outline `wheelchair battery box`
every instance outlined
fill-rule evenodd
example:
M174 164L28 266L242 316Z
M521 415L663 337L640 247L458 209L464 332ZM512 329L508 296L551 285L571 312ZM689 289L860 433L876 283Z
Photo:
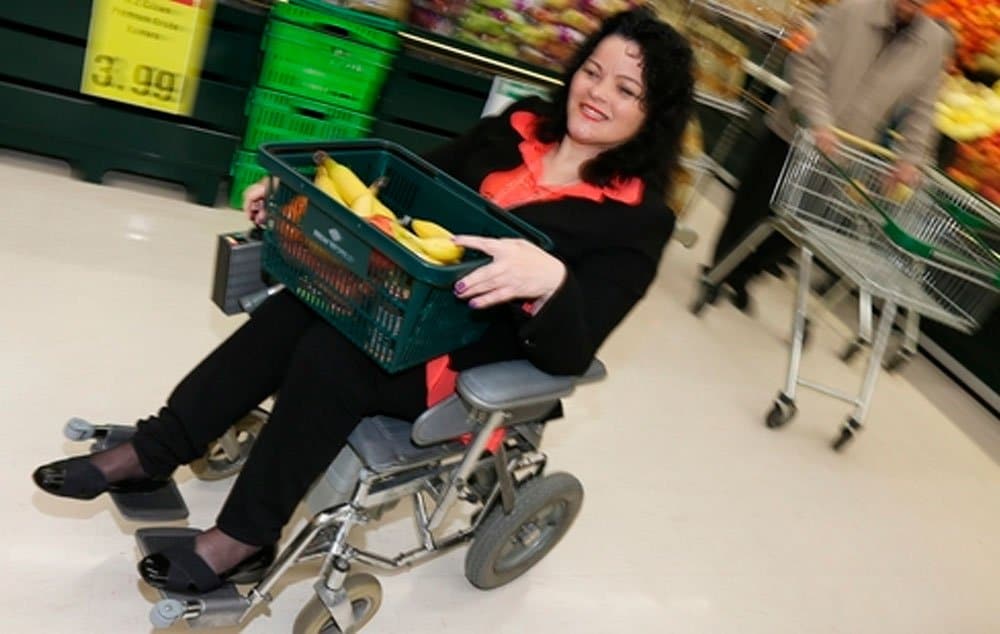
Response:
M211 299L227 316L243 312L238 299L258 291L264 290L266 286L261 260L262 254L261 232L258 228L254 230L222 234L218 236L214 276Z

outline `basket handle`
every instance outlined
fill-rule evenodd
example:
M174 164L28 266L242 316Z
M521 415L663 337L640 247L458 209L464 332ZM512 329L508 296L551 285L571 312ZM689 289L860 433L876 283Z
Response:
M485 200L471 188L401 145L381 139L359 139L357 140L340 140L336 142L338 149L350 150L354 149L365 150L379 149L397 154L406 159L410 165L436 181L444 181L457 187L450 188L471 204L481 208L499 221L546 251L550 251L555 247L548 236L520 218ZM278 166L278 157L284 154L311 153L329 148L329 142L296 142L294 143L270 143L261 147L262 165L269 168Z

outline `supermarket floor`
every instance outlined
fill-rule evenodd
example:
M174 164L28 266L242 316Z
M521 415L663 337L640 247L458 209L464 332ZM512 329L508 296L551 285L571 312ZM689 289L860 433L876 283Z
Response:
M552 470L571 471L584 482L588 497L577 524L557 549L528 576L489 594L474 589L463 579L463 549L403 573L382 576L385 603L366 633L703 633L986 634L1000 631L996 592L1000 585L1000 423L922 359L900 376L881 377L868 430L842 455L828 448L846 412L842 404L811 393L801 396L799 419L779 433L765 429L761 420L783 378L791 295L789 283L769 278L759 287L757 313L751 318L722 303L699 320L686 311L708 240L689 251L673 243L650 295L601 352L611 377L566 401L567 418L552 425L545 442ZM242 320L224 317L207 299L216 233L245 226L238 213L188 205L178 189L122 176L103 188L73 180L65 164L0 152L5 228L0 234L0 402L5 410L0 436L6 450L0 471L5 536L0 551L4 632L146 632L154 595L137 580L133 525L120 519L107 499L84 503L48 497L35 490L28 477L35 465L84 449L62 438L61 427L70 415L126 424L153 411L183 373ZM804 363L809 375L853 390L859 375L835 357L847 331L823 316ZM246 633L285 632L311 591L307 569L279 590L269 611L246 624ZM209 526L229 484L198 481L184 468L177 476L192 511L190 526ZM396 512L368 542L400 550L414 543L410 521ZM721 215L707 204L693 213L692 226L711 236Z

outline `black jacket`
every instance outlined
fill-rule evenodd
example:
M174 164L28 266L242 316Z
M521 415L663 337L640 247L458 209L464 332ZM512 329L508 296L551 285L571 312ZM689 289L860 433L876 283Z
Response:
M574 197L517 207L509 210L548 235L555 244L553 254L565 263L568 272L564 283L533 318L511 305L499 309L510 317L497 319L481 340L451 354L453 369L460 370L491 362L525 357L541 370L552 374L577 375L585 372L600 345L645 293L656 274L662 253L676 221L661 192L647 188L640 204L634 207L609 199L601 203ZM425 158L476 191L489 173L513 169L523 163L518 147L522 138L510 125L510 114L522 109L544 114L548 104L536 98L518 102L501 115L484 119L465 135L428 154Z

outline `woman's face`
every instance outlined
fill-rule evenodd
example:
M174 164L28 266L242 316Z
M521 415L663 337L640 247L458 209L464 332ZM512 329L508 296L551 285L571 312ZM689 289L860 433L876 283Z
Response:
M573 76L569 91L567 120L569 137L577 143L599 147L603 150L620 145L630 139L638 132L645 120L644 98L646 88L643 81L642 66L643 61L640 48L637 44L618 35L610 35L601 41L590 56Z

